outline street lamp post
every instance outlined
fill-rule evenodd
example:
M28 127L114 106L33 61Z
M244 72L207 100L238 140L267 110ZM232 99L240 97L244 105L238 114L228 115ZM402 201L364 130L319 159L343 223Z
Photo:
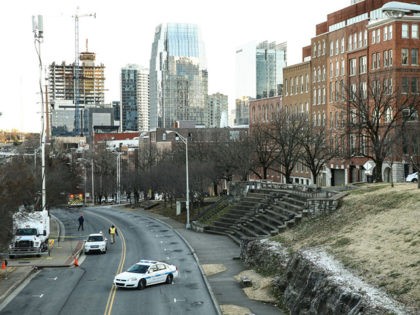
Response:
M190 229L191 228L190 221L190 212L189 205L190 207L189 187L189 176L188 157L188 138L183 136L177 132L169 130L165 132L168 133L174 132L176 134L176 138L178 138L185 144L186 160L186 210L187 214L186 229Z

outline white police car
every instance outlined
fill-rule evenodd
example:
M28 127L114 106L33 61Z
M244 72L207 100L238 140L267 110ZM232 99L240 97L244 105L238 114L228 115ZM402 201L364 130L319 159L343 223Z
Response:
M101 232L99 233L90 234L84 244L84 253L87 254L94 252L104 253L105 254L107 250L107 239Z
M174 278L178 277L178 270L176 266L162 262L149 260L141 260L133 265L124 272L116 275L113 282L116 287L121 288L132 288L143 289L147 286L156 284L160 283L164 283L171 284Z

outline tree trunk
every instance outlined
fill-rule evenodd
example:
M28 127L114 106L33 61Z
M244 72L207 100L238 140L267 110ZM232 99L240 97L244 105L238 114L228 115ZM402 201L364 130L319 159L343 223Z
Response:
M382 160L380 161L375 161L376 166L375 167L374 172L375 170L375 182L383 182L382 173L382 168L383 162Z

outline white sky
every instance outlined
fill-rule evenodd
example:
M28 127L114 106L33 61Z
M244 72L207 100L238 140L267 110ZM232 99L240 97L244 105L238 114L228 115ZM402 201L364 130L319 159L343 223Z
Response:
M9 130L13 128L23 131L40 132L40 123L39 68L34 45L34 38L32 30L32 16L40 14L44 16L44 41L41 47L43 64L47 66L54 61L59 63L63 61L70 63L74 61L74 16L79 5L79 15L96 13L96 17L79 17L79 51L86 51L85 41L89 39L89 51L96 52L96 62L105 64L106 88L105 102L109 103L120 99L119 78L121 68L129 63L135 63L148 68L155 27L164 22L195 23L199 25L205 46L209 76L209 94L218 92L229 95L229 102L232 107L234 101L235 55L236 48L253 40L288 41L288 66L301 61L301 48L310 44L310 39L315 36L315 25L326 20L328 14L350 5L350 0L324 0L320 1L308 0L293 1L279 0L238 1L230 0L171 0L149 1L123 0L114 1L102 0L15 0L0 2L1 17L0 22L2 41L0 55L2 61L0 91L0 128Z

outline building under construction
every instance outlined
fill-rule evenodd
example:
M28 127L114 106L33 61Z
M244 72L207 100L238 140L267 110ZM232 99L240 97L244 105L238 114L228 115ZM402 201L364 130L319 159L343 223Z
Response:
M89 132L89 124L88 120L89 116L85 111L89 109L100 108L104 108L104 90L105 77L104 72L105 67L103 64L95 65L96 53L90 52L86 47L86 52L81 52L79 56L81 63L78 67L75 63L67 64L64 62L60 64L53 63L49 65L48 82L48 100L51 110L51 123L52 135L73 135L76 133L82 133ZM80 122L75 120L80 118ZM110 124L112 120L107 123Z

